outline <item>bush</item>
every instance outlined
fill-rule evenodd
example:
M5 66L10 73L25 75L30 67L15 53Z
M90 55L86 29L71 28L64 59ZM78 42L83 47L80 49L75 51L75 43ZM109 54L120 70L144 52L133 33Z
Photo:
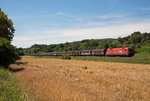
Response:
M64 54L63 56L62 54L62 59L69 59L70 61L71 57L68 55Z
M12 45L11 45L10 41L6 40L8 39L2 38L0 36L0 66L3 66L4 68L8 68L10 64L15 63L15 61L20 59L19 55L16 50L16 48Z

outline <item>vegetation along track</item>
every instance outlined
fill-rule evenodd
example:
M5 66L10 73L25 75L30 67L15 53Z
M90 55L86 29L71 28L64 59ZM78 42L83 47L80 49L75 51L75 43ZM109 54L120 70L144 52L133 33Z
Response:
M22 80L26 90L30 94L40 101L127 101L131 100L138 101L136 100L145 101L149 101L150 99L150 65L136 64L119 63L105 62L84 61L74 60L49 59L41 58L36 58L28 56L24 56L18 65L11 65L12 68L16 69L20 68L24 68L23 70L19 72L15 72L14 75L21 80Z
M79 56L77 57L84 58L94 58L98 59L96 58L101 59L115 59L128 60L149 60L150 58L150 57L110 57L102 56L104 57L96 56L86 56L88 57L84 56Z

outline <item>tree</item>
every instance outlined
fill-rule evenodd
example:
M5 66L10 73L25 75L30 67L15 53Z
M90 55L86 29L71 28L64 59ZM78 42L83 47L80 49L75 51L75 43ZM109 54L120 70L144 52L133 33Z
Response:
M87 49L88 43L86 42L82 43L81 42L79 49L79 50L83 50Z
M110 46L106 43L108 42L100 42L98 46L95 48L99 49L108 48Z
M135 32L132 34L131 35L129 39L130 43L136 44L137 43L141 42L142 38L142 34L139 32Z
M96 40L90 40L89 43L90 46L93 47L97 47L98 45L98 41Z
M13 23L10 18L9 20L6 14L4 14L4 13L1 9L0 7L0 37L2 37L8 39L10 42L14 36L14 34L13 34L15 30L13 26Z
M7 15L5 15L3 11L0 9L0 66L3 66L4 68L8 68L10 64L15 62L16 60L20 59L19 55L17 51L16 46L15 48L12 44L11 46L11 41L14 35L13 34L15 30L13 26L13 24L10 18L9 20L7 17Z
M18 54L22 56L25 55L22 48L17 48L17 50Z
M78 43L75 44L74 42L72 49L74 50L72 51L79 50L80 44Z
M119 37L118 40L122 45L124 41L123 38Z
M120 44L118 40L114 40L116 41L113 41L112 46L114 48L119 48Z
M5 38L0 38L0 66L5 66L3 67L8 68L10 64L15 62L16 60L20 59L20 58L16 49L13 45L10 44L10 41Z

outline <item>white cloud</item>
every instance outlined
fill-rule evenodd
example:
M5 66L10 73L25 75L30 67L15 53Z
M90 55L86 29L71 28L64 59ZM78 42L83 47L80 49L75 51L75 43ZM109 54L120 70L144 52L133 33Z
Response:
M98 16L98 17L103 19L114 18L122 18L126 16L122 14L108 14L106 15Z
M145 11L150 11L150 7L146 7L148 8L135 8L136 10Z
M23 33L28 33L27 35L14 37L14 39L13 44L17 46L18 47L28 47L36 43L39 44L47 44L64 43L68 41L68 42L81 40L86 39L94 39L111 38L116 38L125 36L129 35L135 31L148 32L150 32L150 21L145 21L147 22L144 22L128 24L114 25L101 27L97 26L98 27L84 28L76 28L78 29L71 28L59 30L48 30L50 29L44 30L38 30L25 32Z
M57 15L66 16L67 16L65 13L61 12L56 12Z

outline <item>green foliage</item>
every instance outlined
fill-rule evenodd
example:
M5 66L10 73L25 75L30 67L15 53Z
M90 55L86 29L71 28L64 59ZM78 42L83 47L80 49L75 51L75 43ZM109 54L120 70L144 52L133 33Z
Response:
M8 39L10 41L11 41L14 35L13 34L15 30L13 26L13 24L10 18L9 20L6 14L4 14L4 13L1 9L0 7L0 37L2 37Z
M70 61L71 57L68 55L64 54L63 56L62 54L62 59L69 59Z
M9 71L0 67L0 101L23 101L23 98L21 98L21 92L22 94L21 90L22 90L20 83L15 83L18 82L17 80L11 77L10 76Z
M72 50L74 51L79 49L80 45L79 43L73 43L73 46Z
M6 68L8 68L8 67L10 64L15 62L15 61L20 59L20 58L17 52L15 47L9 43L11 42L9 41L8 40L4 38L0 38L0 66L2 66Z
M4 66L2 67L8 68L8 67L12 62L13 64L16 60L20 59L20 58L17 52L15 47L12 45L11 45L10 41L11 41L14 35L13 34L15 30L13 26L13 24L10 18L9 20L7 16L0 8L0 66Z
M24 54L23 49L21 48L17 48L17 51L20 56L23 56Z
M84 50L88 48L88 43L86 42L82 43L81 42L79 49L80 50Z
M109 46L107 42L100 42L98 46L95 48L100 49L108 48Z
M135 43L140 43L142 39L142 34L139 32L135 32L132 34L131 35L129 39L130 43L137 44Z
M120 42L118 40L114 40L116 41L113 41L112 46L114 48L119 48L120 46Z
M90 40L89 43L89 45L93 47L97 47L99 45L97 40Z
M130 44L129 47L133 48L134 50L136 46L134 44Z

